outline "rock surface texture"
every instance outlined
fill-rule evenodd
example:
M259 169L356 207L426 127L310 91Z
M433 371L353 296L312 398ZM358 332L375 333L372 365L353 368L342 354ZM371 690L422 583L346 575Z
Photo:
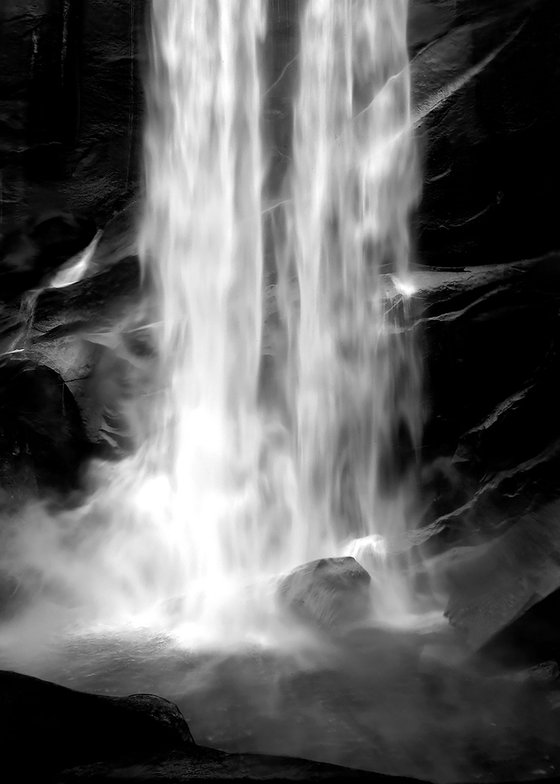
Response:
M560 151L556 142L556 130L560 117L560 102L555 85L560 77L560 60L557 54L560 41L560 6L553 0L523 0L513 3L503 0L411 0L410 44L413 48L412 75L417 127L423 153L423 197L418 216L419 263L446 266L485 264L530 258L558 249L559 231L555 213L555 193L560 172Z
M138 172L142 98L140 76L145 0L4 0L0 7L0 27L2 39L0 50L0 164L2 171L0 231L27 218L33 212L56 207L83 212L101 224L108 219L124 196L133 192L138 180Z
M328 632L343 633L354 625L366 620L371 610L370 577L367 571L352 557L319 559L299 566L283 578L278 586L277 597L280 605L297 619Z

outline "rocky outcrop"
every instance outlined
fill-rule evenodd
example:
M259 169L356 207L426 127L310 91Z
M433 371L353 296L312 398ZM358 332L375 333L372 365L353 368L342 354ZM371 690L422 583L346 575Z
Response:
M560 104L555 94L560 71L557 53L560 36L560 8L554 0L522 0L513 4L500 0L411 0L409 30L415 123L423 166L423 198L418 211L418 258L421 263L444 266L484 264L537 256L558 247L554 202L547 194L554 193L560 172L560 153L556 141ZM137 190L143 106L141 70L145 55L146 0L29 1L8 0L0 10L3 44L0 54L0 81L5 97L0 108L0 162L3 172L0 232L37 211L58 206L85 213L101 225ZM272 158L268 182L273 198L279 194L290 152L291 102L297 75L297 27L300 7L296 0L270 0L266 51L265 130Z
M354 625L362 623L367 620L371 610L370 577L367 571L352 557L319 559L299 566L283 578L278 585L277 596L280 606L298 620L327 632L336 633L345 632Z
M494 658L515 659L516 648L529 664L560 656L560 645L553 631L560 586L559 489L557 480L560 463L559 367L560 335L560 257L551 255L510 265L498 265L450 271L426 270L418 274L419 296L425 307L415 327L423 334L427 415L422 456L425 505L423 554L429 558L429 568L438 592L447 597L447 615L471 648ZM541 651L539 639L547 641Z
M95 236L96 230L95 224L91 220L68 213L55 212L46 214L38 218L30 219L23 225L0 238L0 302L5 310L6 306L18 304L21 297L25 292L45 285L57 269L89 244Z
M137 185L142 106L139 57L143 39L145 0L88 0L84 2L73 0L5 0L0 9L2 44L0 55L0 85L3 97L0 106L0 161L2 180L0 232L33 214L56 207L80 211L102 224L108 219L124 197L134 191Z
M559 248L554 194L560 171L560 152L556 141L560 107L555 86L560 78L560 60L557 55L560 38L560 8L554 0L525 0L517 3L432 0L412 0L410 37L415 53L411 64L416 121L422 151L423 175L423 196L418 215L418 257L421 263L445 266L484 264L534 257Z
M446 614L452 624L461 634L471 650L477 650L541 601L560 588L560 503L555 502L530 515L526 515L515 522L506 533L480 545L452 549L432 565L433 575L439 589L448 596Z
M427 271L419 276L420 296L426 306L417 327L423 334L427 420L424 434L423 459L427 509L425 521L436 525L447 542L493 531L558 497L556 476L560 463L560 417L558 409L558 357L560 349L560 260L554 255L513 265L471 268L455 272Z
M22 781L29 775L51 772L73 764L106 759L118 759L142 749L145 753L184 748L194 744L189 728L176 706L158 697L143 694L120 698L81 693L49 682L12 672L0 671L0 697L2 708L0 715L0 734L3 750L0 768L12 772L17 771Z

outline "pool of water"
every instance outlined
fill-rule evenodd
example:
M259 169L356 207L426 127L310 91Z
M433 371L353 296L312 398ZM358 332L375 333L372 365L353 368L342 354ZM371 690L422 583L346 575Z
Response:
M487 676L468 665L460 645L449 629L402 631L370 627L356 630L339 639L315 638L285 645L256 642L232 649L227 646L193 650L171 635L140 631L83 633L47 641L43 645L17 649L7 644L0 646L0 665L82 690L109 694L154 693L170 699L180 707L198 743L226 750L295 756L391 774L413 776L439 782L524 780L556 775L560 769L560 710L555 709L557 693L552 686L512 678L506 674Z

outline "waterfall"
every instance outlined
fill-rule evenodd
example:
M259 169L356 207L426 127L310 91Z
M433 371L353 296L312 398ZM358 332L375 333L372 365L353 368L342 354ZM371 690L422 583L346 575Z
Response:
M142 446L149 481L159 478L161 532L169 536L178 561L177 591L198 586L201 603L219 590L220 582L238 571L244 559L237 557L250 539L261 434L257 403L262 334L262 184L265 170L260 133L261 94L258 49L264 30L264 10L260 0L168 0L153 4L151 67L146 142L146 200L141 233L142 262L154 291L161 328L157 336L158 373L164 392L154 398L146 443Z
M295 101L293 160L288 186L290 196L280 274L280 307L288 333L286 389L293 424L295 456L304 498L303 511L309 547L314 550L325 540L333 553L350 539L350 549L377 578L383 572L377 609L388 617L406 606L405 586L383 567L386 550L400 546L414 517L410 477L396 470L399 450L412 450L419 438L421 425L419 367L411 337L401 330L398 316L406 315L406 294L410 286L408 214L418 194L410 111L410 78L406 40L407 0L308 0L301 21L299 88ZM381 274L391 275L402 298L387 299Z
M95 618L140 616L167 626L188 622L219 636L237 624L240 631L270 615L273 578L307 560L352 553L372 575L375 621L405 623L413 608L405 573L396 566L395 552L406 551L408 534L415 524L414 455L421 431L420 367L408 324L411 302L409 215L418 191L410 112L410 81L406 42L407 0L310 0L300 3L298 81L294 96L291 153L279 200L271 206L266 139L262 130L266 86L265 0L158 0L151 7L149 67L146 74L145 191L139 226L140 255L156 358L146 380L134 389L128 412L136 449L119 463L96 462L91 471L94 491L85 506L51 516L43 510L14 529L9 566L18 580L32 582L55 603L61 595L70 607L89 607Z
M262 216L266 164L260 130L262 85L259 53L264 32L264 9L258 0L167 2L153 5L152 54L146 146L146 203L141 235L145 270L153 284L161 325L157 342L164 393L156 398L144 452L166 493L160 524L172 539L186 593L197 584L202 607L222 588L229 594L233 582L292 566L314 557L352 552L371 570L378 583L378 610L386 619L406 606L406 587L385 566L387 550L403 542L412 512L409 476L395 468L398 448L412 450L419 436L418 368L412 347L396 316L387 315L388 302L380 273L390 273L402 293L407 291L409 268L408 214L417 194L410 116L410 83L406 42L407 0L309 0L303 6L300 37L299 85L294 100L293 160L287 176L283 234L275 236L277 321L266 320L263 287L271 272L264 266ZM268 399L260 393L262 343L281 347L273 360L280 392ZM402 314L404 294L389 301Z

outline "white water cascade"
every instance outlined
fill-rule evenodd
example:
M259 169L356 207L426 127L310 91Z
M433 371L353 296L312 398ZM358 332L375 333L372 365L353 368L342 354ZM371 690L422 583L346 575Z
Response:
M391 461L400 427L415 441L419 436L418 371L410 340L397 336L397 320L386 316L387 302L380 275L382 264L406 292L409 252L408 215L416 193L406 38L407 0L307 1L302 12L298 92L295 101L292 167L286 184L285 231L276 244L278 327L265 320L264 283L271 275L264 267L262 217L266 164L260 132L262 88L258 52L264 31L264 9L258 1L167 2L154 5L151 104L147 134L147 201L142 233L145 261L153 278L163 325L158 346L167 390L155 409L154 432L147 449L169 487L170 508L165 507L162 527L171 524L188 592L198 583L203 604L222 585L288 568L311 558L350 550L360 557L373 556L372 568L383 571L385 614L405 606L383 565L385 550L405 535L412 511L406 479L383 492L380 461ZM274 360L281 392L272 402L259 396L260 366L263 342L284 348Z
M296 280L300 297L295 308L284 293L283 310L289 336L288 383L293 392L290 402L297 428L297 458L312 546L324 538L334 550L354 536L347 549L367 567L378 586L376 611L387 620L407 613L407 586L386 562L387 552L401 547L414 520L414 492L407 475L392 476L399 449L409 449L418 443L421 426L419 367L412 338L401 330L411 288L409 268L409 213L418 191L411 128L409 70L406 37L408 0L363 0L335 3L310 0L302 20L300 83L295 105L294 157L290 180L291 201L287 224L283 286L285 293ZM401 298L388 298L382 272L390 276Z
M301 3L299 81L294 99L292 155L280 202L272 206L264 188L269 163L262 131L266 16L263 0L155 0L152 7L145 143L146 194L140 229L141 262L150 295L157 359L148 393L137 396L131 415L137 446L135 454L117 465L98 465L98 488L85 508L52 519L18 535L19 562L76 603L93 605L99 619L114 613L171 612L207 628L243 623L268 593L269 579L312 558L352 554L372 573L377 620L400 623L411 610L406 579L394 565L390 553L403 548L415 518L414 482L410 465L421 427L419 367L412 339L402 324L410 303L408 215L417 195L406 38L407 0L310 0ZM270 239L263 228L263 213L275 214ZM273 249L264 260L267 237Z

